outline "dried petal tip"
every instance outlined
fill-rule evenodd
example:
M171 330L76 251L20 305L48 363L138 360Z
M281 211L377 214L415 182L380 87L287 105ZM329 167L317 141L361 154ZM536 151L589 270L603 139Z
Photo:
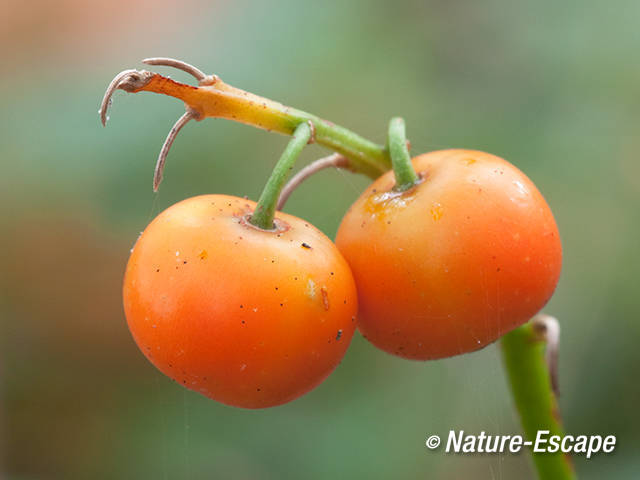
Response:
M163 171L169 151L177 135L184 125L189 121L197 117L197 114L190 110L189 110L179 118L171 129L162 147L155 166L153 182L153 191L157 192L163 177Z
M134 92L145 86L155 74L144 70L140 71L132 69L128 69L117 74L107 88L104 95L99 111L100 118L103 126L106 126L108 109L111 103L111 99L114 92L119 89L129 92Z
M539 312L532 320L532 324L534 331L542 341L546 342L546 346L545 359L548 367L553 392L559 397L558 364L558 356L559 346L560 328L558 320L551 316Z
M192 75L199 82L205 81L208 77L201 70L194 66L185 62L176 59L164 57L154 57L152 58L147 58L142 60L142 64L143 63L150 65L168 66L179 69L188 73Z

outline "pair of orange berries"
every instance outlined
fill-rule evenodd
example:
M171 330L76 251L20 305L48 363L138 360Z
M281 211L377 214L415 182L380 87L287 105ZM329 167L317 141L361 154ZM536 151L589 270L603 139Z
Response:
M324 380L341 361L356 327L378 348L409 359L437 359L480 349L529 319L545 305L555 288L561 270L561 247L557 227L549 207L533 183L513 165L493 155L469 150L444 150L418 156L411 162L422 181L407 191L397 193L393 171L383 175L366 190L342 219L335 244L306 221L278 211L272 232L259 229L248 222L256 203L232 196L208 195L187 199L162 212L143 232L132 251L124 282L124 306L130 330L143 353L158 369L184 386L225 404L247 408L262 408L286 403L308 392Z

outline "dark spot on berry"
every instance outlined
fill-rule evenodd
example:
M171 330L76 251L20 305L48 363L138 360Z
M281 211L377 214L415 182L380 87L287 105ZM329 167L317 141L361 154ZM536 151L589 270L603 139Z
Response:
M321 290L323 306L325 311L328 311L330 306L329 304L329 300L328 293L324 287L322 287Z
M342 333L342 329L337 330L336 341L339 341L341 339Z

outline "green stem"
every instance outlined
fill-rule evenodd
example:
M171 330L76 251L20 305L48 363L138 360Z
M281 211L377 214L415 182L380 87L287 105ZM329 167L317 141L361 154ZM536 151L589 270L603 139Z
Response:
M252 215L250 222L257 227L266 230L272 230L274 227L274 218L278 199L281 191L298 157L311 138L312 132L312 128L308 122L303 122L297 126L288 144L274 168L270 177L258 201L255 211Z
M412 165L410 156L407 145L404 120L397 116L390 121L388 133L388 141L389 151L396 180L396 185L395 190L399 191L403 191L408 189L415 185L418 180L418 177Z
M504 363L516 408L520 416L526 439L535 442L538 430L549 430L549 436L556 435L563 436L564 434L559 414L556 396L553 392L549 370L544 358L544 354L546 343L531 321L503 336L501 341ZM576 477L568 456L561 452L553 453L537 453L532 451L533 459L540 479L567 480L575 479Z

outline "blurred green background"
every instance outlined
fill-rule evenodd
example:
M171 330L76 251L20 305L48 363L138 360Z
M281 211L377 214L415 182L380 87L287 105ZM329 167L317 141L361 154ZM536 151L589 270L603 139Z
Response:
M640 203L640 61L640 4L637 0L503 1L220 1L89 2L77 0L23 2L2 0L0 91L0 234L0 477L11 479L126 478L307 479L534 478L528 455L457 456L426 450L425 437L453 429L502 435L519 433L496 345L473 354L437 362L409 362L378 352L357 334L340 368L314 392L286 406L260 411L233 410L184 389L158 373L138 351L126 327L121 304L121 280L130 247L149 221L164 208L186 197L213 192L257 197L287 139L218 119L188 124L174 144L159 194L151 193L152 166L168 129L184 109L178 101L150 94L116 94L107 130L100 126L96 109L105 87L115 74L149 56L174 56L220 75L226 82L326 117L382 143L390 116L404 115L415 153L448 147L476 148L500 155L523 169L544 193L556 215L564 243L564 270L558 289L546 311L561 319L561 408L570 434L616 434L619 446L614 454L574 459L581 479L627 479L640 477L639 289ZM342 214L368 182L365 178L328 170L299 188L286 208L334 236ZM325 153L314 145L304 152L301 165Z

